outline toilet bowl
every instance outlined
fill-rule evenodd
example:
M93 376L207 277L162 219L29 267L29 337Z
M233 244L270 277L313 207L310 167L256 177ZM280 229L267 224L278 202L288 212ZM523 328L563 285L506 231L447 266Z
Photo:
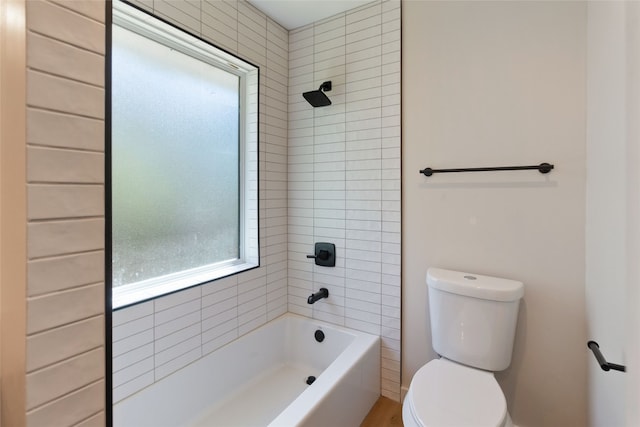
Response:
M511 361L519 304L524 292L523 284L517 281L435 268L430 268L427 273L427 283L429 287L429 310L433 349L442 357L424 364L414 375L403 404L403 422L405 427L513 427L512 421L507 411L506 399L492 372L508 369Z
M513 427L507 410L506 401L501 389L492 373L461 365L445 359L436 359L421 367L414 376L403 404L403 423L405 427Z

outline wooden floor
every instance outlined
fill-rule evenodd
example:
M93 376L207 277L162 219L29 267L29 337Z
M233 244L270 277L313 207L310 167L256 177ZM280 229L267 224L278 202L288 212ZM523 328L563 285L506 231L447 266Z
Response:
M362 423L360 427L403 427L402 418L402 407L400 403L381 396L372 408Z

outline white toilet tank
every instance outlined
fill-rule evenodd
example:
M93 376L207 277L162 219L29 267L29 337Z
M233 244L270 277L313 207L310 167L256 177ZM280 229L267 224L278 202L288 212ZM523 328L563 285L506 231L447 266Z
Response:
M435 268L430 268L427 273L427 283L429 287L429 305L433 348L439 355L462 364L490 371L501 371L510 366L520 300L525 292L522 282L511 280Z

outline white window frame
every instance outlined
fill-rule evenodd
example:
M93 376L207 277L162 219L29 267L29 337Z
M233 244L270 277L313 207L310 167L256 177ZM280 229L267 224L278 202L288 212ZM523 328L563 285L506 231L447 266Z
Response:
M239 171L240 175L239 196L240 214L239 259L220 262L199 267L112 288L112 309L121 308L254 268L259 267L258 220L258 100L259 68L152 16L120 1L116 0L113 4L113 25L121 27L236 75L240 78L239 151Z

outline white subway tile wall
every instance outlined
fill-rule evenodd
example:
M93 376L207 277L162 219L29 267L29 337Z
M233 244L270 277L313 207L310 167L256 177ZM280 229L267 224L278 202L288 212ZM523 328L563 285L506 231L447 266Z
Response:
M378 1L289 32L289 61L288 238L288 311L380 335L382 340L382 395L400 401L400 218L400 0ZM312 253L314 243L320 241L335 242L337 255L335 268L315 266L305 255ZM302 97L303 92L317 89L325 80L332 80L333 89L328 93L332 106L313 108ZM306 298L321 287L327 287L331 296L308 306Z
M104 286L104 97L105 8L104 1L27 1L27 159L28 229L26 379L27 426L104 424L105 413Z
M114 403L123 399L287 311L374 333L382 337L382 395L400 401L400 38L400 1L392 0L378 2L290 32L242 0L189 2L179 1L163 2L151 0L135 4L260 66L260 183L259 187L261 268L114 312L113 363ZM336 268L315 267L307 257L316 241L335 242L338 253ZM302 92L317 88L325 79L333 82L331 107L312 109L301 96ZM322 285L330 289L331 297L309 306L305 299Z
M287 311L287 93L288 71L288 31L243 0L165 1L149 0L133 2L138 6L260 67L259 144L259 198L261 267L253 270L117 311L113 315L113 396L116 403Z

